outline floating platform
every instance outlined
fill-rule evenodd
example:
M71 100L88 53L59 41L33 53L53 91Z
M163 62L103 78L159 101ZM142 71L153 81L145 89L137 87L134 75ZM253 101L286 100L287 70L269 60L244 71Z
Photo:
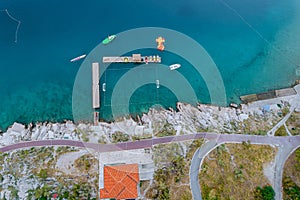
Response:
M132 54L132 56L124 56L118 57L120 56L103 57L103 63L147 63L161 63L161 57L157 55L151 56L141 56L141 54Z
M273 90L267 92L255 94L246 95L244 96L240 96L240 98L243 103L247 103L260 100L264 100L269 99L281 97L295 95L297 94L294 88L283 88L285 89Z
M99 63L92 63L92 100L93 108L95 109L100 107L100 99L99 82Z

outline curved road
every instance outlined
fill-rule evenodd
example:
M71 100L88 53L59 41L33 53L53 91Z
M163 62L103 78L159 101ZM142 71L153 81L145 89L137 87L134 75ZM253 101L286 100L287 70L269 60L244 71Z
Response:
M92 149L96 151L101 153L106 152L118 151L129 150L148 148L152 147L153 145L166 143L183 141L197 139L206 137L207 133L199 133L195 134L176 136L172 136L160 138L156 138L148 139L132 142L127 142L112 144L102 144L86 142L71 140L43 140L31 141L21 142L14 144L6 146L0 148L0 152L12 151L13 150L25 148L45 146L69 146L85 148ZM209 133L214 137L215 133Z
M241 143L244 141L249 141L253 144L276 145L279 149L276 155L275 160L275 167L274 180L273 187L276 193L275 200L282 200L282 176L284 165L286 160L292 152L296 150L300 145L300 136L289 136L283 137L265 136L243 135L229 134L231 135L225 134L221 134L212 140L206 143L197 150L194 155L192 161L190 168L190 186L192 191L193 199L196 200L200 200L202 199L199 181L198 179L199 171L203 162L203 158L207 155L214 149L218 146L225 143Z
M284 137L266 136L231 134L220 134L203 132L203 133L192 134L188 135L172 136L160 138L154 138L132 142L128 142L113 144L106 144L88 143L80 141L66 140L46 140L22 142L6 146L0 148L0 152L13 151L11 150L42 146L71 146L92 149L100 153L107 152L129 150L148 148L152 147L153 145L166 143L183 141L204 138L210 141L197 150L193 157L190 169L190 185L194 199L201 199L200 187L198 177L200 167L204 158L208 153L221 144L226 143L241 143L244 141L249 141L253 144L264 144L275 145L279 147L279 150L276 156L275 163L276 164L275 171L274 189L276 193L276 199L281 199L282 195L281 187L282 173L285 161L288 157L300 144L300 136L288 136Z

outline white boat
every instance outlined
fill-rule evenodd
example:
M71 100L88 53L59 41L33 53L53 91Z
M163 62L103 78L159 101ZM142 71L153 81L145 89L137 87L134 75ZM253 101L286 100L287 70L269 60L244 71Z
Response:
M159 80L156 80L156 88L159 88L160 87L160 83Z
M238 105L234 103L230 103L230 107L237 108L238 108Z
M74 62L84 58L86 57L86 54L84 54L82 55L77 57L70 60L70 62Z
M170 68L170 70L174 70L180 68L182 66L179 64L173 64L169 66Z
M105 92L106 90L106 83L103 83L102 86L102 91Z

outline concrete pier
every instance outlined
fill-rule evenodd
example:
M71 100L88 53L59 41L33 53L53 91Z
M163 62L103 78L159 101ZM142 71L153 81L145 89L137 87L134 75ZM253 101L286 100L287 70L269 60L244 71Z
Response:
M95 109L100 107L100 99L99 82L99 63L92 63L92 98L93 102L92 102L94 110Z
M105 63L161 63L161 57L157 55L151 56L141 56L141 54L132 54L132 56L120 56L122 57L117 56L103 57L103 58L102 62Z

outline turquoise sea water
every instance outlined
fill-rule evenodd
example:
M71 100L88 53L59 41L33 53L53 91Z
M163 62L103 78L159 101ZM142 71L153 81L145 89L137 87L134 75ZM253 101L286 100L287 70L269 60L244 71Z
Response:
M86 3L76 0L55 0L48 2L28 0L24 1L16 0L1 0L0 6L0 129L5 129L15 121L26 123L33 121L60 121L64 119L72 119L72 93L74 80L82 61L75 63L69 63L70 59L81 54L91 52L107 35L141 27L162 27L171 29L184 33L201 44L214 60L223 78L228 102L239 102L238 96L245 94L265 91L271 89L289 86L298 78L295 72L298 62L290 52L294 52L291 46L284 43L277 42L279 33L290 25L296 17L299 7L296 0L279 1L275 0L193 0L187 1L181 0L149 1L100 1L92 0ZM135 113L146 112L148 108L156 104L160 104L166 107L175 106L176 98L168 88L161 87L158 94L153 86L146 85L139 88L131 97L130 112ZM181 71L184 76L188 78L195 91L200 102L210 103L210 98L204 81L192 71L187 72ZM111 116L109 90L106 95L101 97L102 106L101 116L109 120ZM115 83L127 70L112 70L116 65L106 71L106 80ZM170 63L178 58L170 52L163 52L165 62ZM10 15L21 22L19 30L17 43L14 42L17 24L5 11L6 8ZM295 42L299 41L299 36L287 31L284 35ZM152 50L142 50L150 55ZM180 60L187 65L188 61Z

